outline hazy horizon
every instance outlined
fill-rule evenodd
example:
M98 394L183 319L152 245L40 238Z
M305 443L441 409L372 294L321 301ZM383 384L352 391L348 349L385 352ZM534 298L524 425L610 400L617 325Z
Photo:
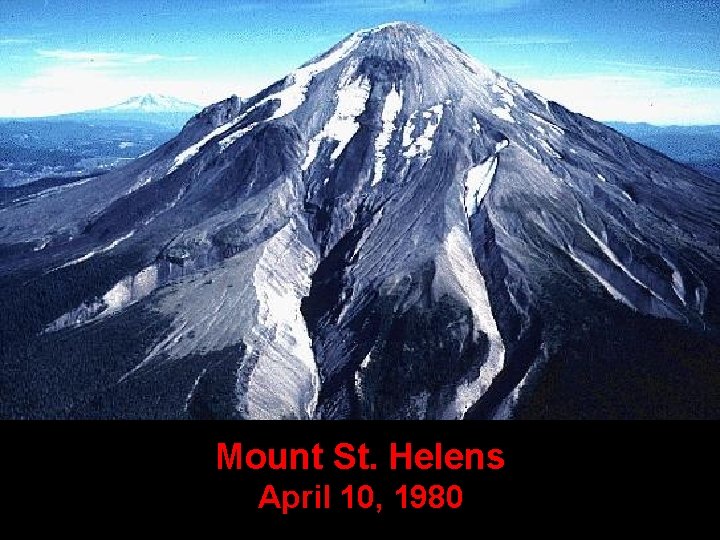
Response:
M454 43L486 65L574 111L601 121L645 122L657 125L720 125L720 41L716 36L720 15L711 2L655 0L629 3L612 1L590 7L563 0L494 0L480 4L461 1L405 1L389 7L385 2L350 0L331 2L307 0L292 3L272 1L235 2L191 0L180 5L167 1L128 1L118 5L101 5L83 0L10 0L0 16L0 117L34 117L83 111L117 104L133 96L149 93L163 94L204 106L234 94L247 98L329 48L355 30L397 20L424 25Z

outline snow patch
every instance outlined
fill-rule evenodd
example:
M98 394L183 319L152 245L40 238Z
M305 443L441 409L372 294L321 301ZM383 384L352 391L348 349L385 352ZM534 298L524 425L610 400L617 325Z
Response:
M248 133L254 129L260 122L255 122L250 125L244 128L238 130L228 135L221 140L219 144L221 151L225 151L228 147Z
M498 160L497 156L493 155L480 164L469 169L466 175L465 182L465 197L464 202L466 214L468 218L474 215L488 191L496 172Z
M151 173L147 176L142 178L132 186L125 192L125 196L126 196L136 191L152 182L154 178Z
M187 413L191 400L202 378L207 372L207 366L201 370L200 374L196 378L190 390L186 396L185 402L184 409Z
M511 114L510 106L506 105L503 107L495 107L491 109L491 113L497 117L501 119L511 123L515 123L515 121Z
M458 292L464 296L468 303L478 330L486 335L489 342L487 358L480 368L476 378L470 381L465 381L457 387L454 403L446 415L451 418L462 418L470 407L483 395L504 365L505 348L495 319L492 312L489 296L484 279L476 265L467 231L455 225L450 231L443 247L446 257L442 264L447 264L448 268L439 270L453 276Z
M505 148L509 146L509 140L505 139L502 140L496 143L495 147L495 151L496 155L498 153Z
M313 419L318 398L319 378L310 336L300 308L302 298L309 292L312 272L317 264L315 254L298 240L295 233L295 224L292 222L266 243L252 275L252 282L258 299L257 322L247 340L248 347L261 353L261 358L252 373L247 389L248 408L251 418L277 419L278 410L290 408L298 404L304 404L303 418ZM282 403L284 399L291 398L291 403Z
M58 270L70 266L81 263L88 260L96 255L108 252L115 248L119 244L128 239L134 235L135 231L133 230L127 234L113 241L106 246L97 250L90 251L90 252L78 258L71 261L67 262L53 270Z
M356 391L359 395L362 395L362 381L361 372L367 368L371 361L371 354L369 351L354 374L354 384Z
M38 245L36 245L33 249L35 252L43 250L47 246L51 239L47 238L43 238Z
M200 140L183 151L176 156L172 165L169 169L167 175L173 172L193 157L198 154L203 147L214 138L226 132L239 123L243 119L245 114L217 127L202 138Z
M371 360L371 356L369 352L360 364L360 369L366 369L369 364Z
M124 279L119 282L103 296L103 301L107 307L105 314L115 313L130 304L150 294L156 287L158 283L158 266L152 265L139 272L136 276Z
M682 274L676 265L671 260L664 256L662 257L672 271L671 281L673 290L675 294L684 306L687 306L686 296L687 292Z
M549 130L554 134L558 136L562 136L565 132L563 129L539 115L535 114L531 112L530 115L537 122L536 129L542 133L546 133L545 128Z
M279 99L281 104L270 119L280 118L294 111L305 101L308 88L314 77L319 73L327 70L345 58L357 47L366 33L361 31L351 35L336 48L324 57L298 69L291 74L294 84L267 98L263 101L270 99Z
M380 31L384 29L403 24L405 24L400 21L395 21L387 23L381 24L375 27L370 30L373 34Z
M302 166L302 170L306 171L315 159L322 140L329 138L338 142L330 157L331 161L335 161L342 153L348 143L360 127L357 118L365 109L371 88L369 80L364 77L360 77L349 82L338 90L336 107L332 116L321 130L309 142L306 158Z
M35 193L12 200L11 203L16 203L27 202L36 199L40 199L61 193L65 191L85 184L97 178L96 176L85 178L85 179L49 188L36 193Z
M424 130L417 138L413 139L412 134L415 129L414 121L417 116L417 112L413 113L406 123L403 132L402 145L404 149L403 154L404 158L426 157L430 152L432 148L435 133L442 119L443 111L443 104L438 104L423 112L423 116L426 120ZM429 112L430 116L424 114Z
M537 137L533 137L544 151L551 156L556 159L562 159L562 157L546 140Z
M629 269L622 262L606 243L596 234L590 228L585 222L582 215L581 216L580 224L586 232L595 243L603 254L618 268L625 274L635 283L645 289L658 299L662 299L656 293L645 284L633 275Z
M404 127L402 137L402 144L403 148L409 147L413 143L412 134L415 127L413 122L417 114L416 112L413 112L408 119Z
M127 276L118 282L101 297L89 303L85 302L78 307L64 314L45 327L44 332L51 332L60 330L69 326L76 326L109 316L118 312L150 294L159 284L159 274L157 265L152 265L133 275Z
M608 292L614 299L621 302L634 310L636 310L635 306L630 301L630 300L621 293L610 283L582 260L570 249L567 253L573 261L596 279Z
M635 276L631 271L619 258L611 249L604 239L600 238L585 222L582 212L580 212L580 224L589 236L594 242L607 259L625 274L631 281L645 290L658 300L662 305L667 305L665 300L655 291L648 285ZM675 286L675 277L673 274L673 289Z
M495 82L491 87L493 91L506 105L510 107L514 106L514 98L510 89L505 80L501 78L497 78Z
M679 298L683 305L686 305L685 294L685 289L683 279L681 273L674 267L672 275L672 284L673 290L678 298Z
M498 407L493 416L493 420L505 420L509 419L518 402L521 391L526 384L531 372L532 368L528 370L521 380L501 403Z
M397 92L394 83L385 100L381 116L382 122L382 128L375 141L375 161L373 178L371 184L373 186L380 182L384 173L384 169L386 160L385 150L391 139L395 126L395 120L402 107L403 100L402 91Z

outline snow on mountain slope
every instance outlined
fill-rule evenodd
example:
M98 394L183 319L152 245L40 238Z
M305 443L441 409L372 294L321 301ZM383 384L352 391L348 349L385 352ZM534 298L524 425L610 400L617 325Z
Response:
M11 384L2 404L2 416L254 418L423 418L717 416L720 406L715 390L720 368L708 359L719 349L720 199L717 184L595 122L548 101L482 65L434 33L410 24L395 23L353 33L333 48L247 100L227 99L198 113L174 140L123 169L83 184L4 204L0 209L0 274L7 290L18 290L6 323ZM31 388L32 402L16 388Z

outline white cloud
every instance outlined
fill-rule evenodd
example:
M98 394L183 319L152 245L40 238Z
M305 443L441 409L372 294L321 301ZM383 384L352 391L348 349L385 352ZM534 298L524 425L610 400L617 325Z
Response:
M64 50L38 50L37 54L42 57L47 58L51 58L69 61L74 61L115 60L123 57L123 53L101 52L73 51Z
M250 77L244 77L234 80L230 78L209 80L191 75L176 78L156 76L150 77L136 75L126 70L106 69L80 62L60 62L41 70L16 84L0 86L0 116L43 116L98 108L116 104L130 97L151 92L169 95L201 105L206 105L233 95L250 96L272 81Z
M166 61L173 62L193 62L199 60L199 57L195 56L176 56L170 57L166 56L162 56L161 59Z
M675 77L685 77L690 76L694 78L720 78L720 71L704 69L680 67L671 65L657 64L649 64L633 63L614 61L606 61L605 65L617 66L623 68L630 68L635 73L643 73L655 75L661 75Z
M517 80L525 86L575 111L598 120L619 120L631 122L646 122L658 124L720 124L720 88L707 85L678 85L652 77L607 75L599 74L586 76L569 76L553 78L530 78Z
M459 38L454 41L461 43L478 43L501 46L517 46L540 45L563 45L573 43L570 39L554 36L537 36L530 35L526 36L502 36L481 38L471 37Z
M27 38L0 38L0 46L7 45L7 46L14 45L22 45L34 43L35 40Z
M192 56L171 56L153 53L141 53L86 51L55 49L51 50L39 50L35 53L42 63L35 73L14 83L6 80L0 88L0 116L43 116L97 108L115 104L133 96L151 92L170 95L203 105L222 99L234 93L242 95L258 89L252 80L238 86L227 80L212 81L193 79L191 74L174 78L152 74L142 76L136 72L140 66L155 63L193 62L199 58Z
M194 56L168 56L154 53L146 54L142 54L114 52L75 51L60 49L54 50L40 50L36 51L39 56L43 58L55 59L60 61L69 62L86 62L96 66L104 67L115 66L115 67L128 64L143 64L160 61L179 62L188 62L197 60L198 58Z

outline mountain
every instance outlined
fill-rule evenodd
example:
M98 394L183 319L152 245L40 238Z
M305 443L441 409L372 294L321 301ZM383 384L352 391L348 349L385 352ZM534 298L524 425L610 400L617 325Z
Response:
M192 103L186 102L173 97L160 94L150 94L132 97L122 103L102 109L97 110L96 112L109 114L127 111L149 113L194 113L199 112L200 107Z
M200 106L180 100L176 98L159 94L144 94L146 95L132 97L121 103L105 108L61 115L55 118L66 120L73 120L96 124L116 123L135 123L140 122L154 124L169 129L180 130L189 118L201 110Z
M720 126L714 125L682 126L660 126L644 123L606 122L609 126L639 142L664 154L675 160L685 163L709 176L720 179Z
M19 418L718 418L720 409L720 193L718 183L594 121L548 101L475 61L452 44L422 27L395 23L357 32L246 101L233 97L208 107L189 121L177 136L153 152L101 177L7 195L0 206L0 329L1 354L0 416Z

